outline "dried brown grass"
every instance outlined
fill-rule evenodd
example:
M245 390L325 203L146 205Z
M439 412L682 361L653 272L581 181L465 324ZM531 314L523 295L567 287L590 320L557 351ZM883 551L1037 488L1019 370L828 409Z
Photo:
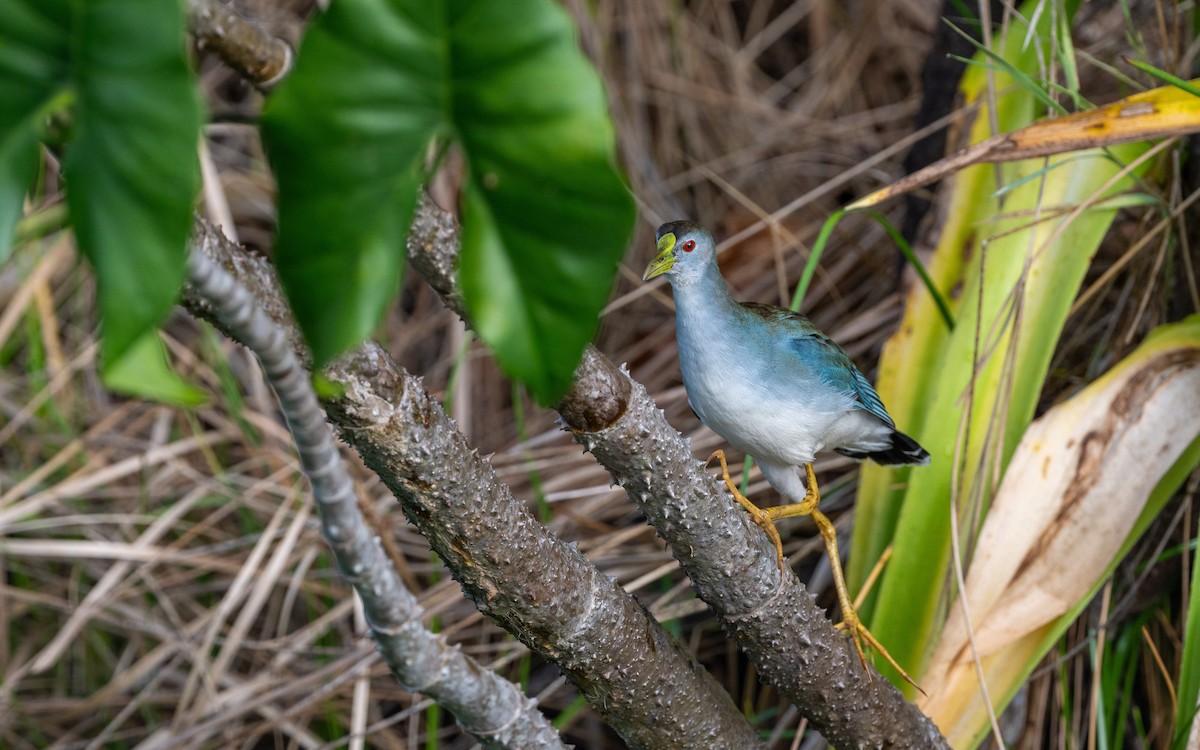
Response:
M386 749L434 745L459 749L472 743L423 699L400 690L376 656L348 588L332 571L286 431L251 356L180 314L168 326L178 367L213 396L209 406L190 412L111 396L97 382L92 286L63 233L26 247L0 274L0 534L0 743L7 747L332 747L359 742ZM639 281L658 221L696 216L727 237L806 195L802 205L722 256L726 275L741 298L786 303L820 224L844 197L860 195L899 176L903 150L865 169L854 168L911 133L922 65L938 15L935 0L792 4L768 0L588 4L567 4L583 22L581 40L608 80L623 158L643 215L604 319L598 345L644 383L701 457L721 444L689 411L678 375L669 293ZM458 424L534 511L546 508L550 525L638 596L723 683L778 747L787 747L799 719L722 636L664 546L602 469L557 428L554 415L516 394L483 349L419 280L410 277L378 336L406 368L425 375L428 390L447 399ZM577 694L556 672L474 611L377 480L346 451L359 479L362 500L434 626L512 679L523 679L551 714L571 708ZM857 219L841 224L804 307L868 371L900 313L898 257L876 225ZM201 58L202 81L219 122L210 127L209 151L219 180L209 185L207 210L253 249L269 252L273 220L271 183L253 128L239 121L256 113L260 98L215 61ZM1159 301L1163 285L1149 250L1076 317L1057 360L1054 394L1093 374L1135 337L1160 319L1163 304L1138 305L1139 293ZM810 524L796 521L785 528L790 562L829 600L827 567ZM840 528L847 528L854 469L846 459L826 459L817 465ZM294 41L305 2L246 1L243 10ZM620 747L620 742L585 709L566 721L566 737L582 748ZM1054 724L1058 669L1035 678L1028 699L1030 723ZM1085 674L1086 662L1076 657L1061 672ZM756 471L750 489L771 502ZM1097 33L1095 46L1112 45L1113 34ZM1095 354L1096 331L1104 332L1104 352Z

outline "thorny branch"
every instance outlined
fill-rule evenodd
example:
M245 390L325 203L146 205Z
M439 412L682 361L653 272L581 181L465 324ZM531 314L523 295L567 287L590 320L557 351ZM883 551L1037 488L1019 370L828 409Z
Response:
M486 748L564 748L557 731L536 708L536 701L526 698L514 685L485 668L424 626L416 598L407 588L359 510L353 484L335 444L308 377L280 327L263 312L243 286L204 253L196 251L189 256L188 275L191 290L234 338L254 351L276 393L298 449L304 472L311 482L324 537L334 553L341 573L358 591L377 647L393 674L408 690L428 694L454 714L466 730Z
M691 454L687 441L670 425L642 386L591 346L576 372L574 384L557 408L578 441L604 465L669 544L703 600L710 605L767 681L777 686L833 744L850 747L949 747L934 725L886 679L862 669L850 647L790 570L781 582L773 553L765 535L742 514ZM453 271L460 246L455 218L423 197L409 239L409 261L461 316L465 313Z
M536 521L455 427L438 402L427 394L418 378L401 369L381 347L369 341L326 369L325 375L345 386L344 395L327 404L329 419L400 500L408 517L422 532L480 609L542 656L558 665L616 731L634 748L761 748L760 740L724 690L630 596L578 552ZM250 291L293 347L301 341L268 261L240 251L217 232L200 223L194 235L192 252L206 254ZM187 288L183 302L195 315L214 320L213 309L206 299Z

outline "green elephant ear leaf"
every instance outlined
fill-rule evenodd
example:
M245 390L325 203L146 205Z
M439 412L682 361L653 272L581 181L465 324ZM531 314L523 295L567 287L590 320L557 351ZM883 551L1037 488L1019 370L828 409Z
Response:
M107 368L164 318L176 302L182 281L194 201L200 183L196 148L200 134L200 104L184 55L185 26L178 4L146 0L110 0L72 5L73 84L77 92L75 132L65 164L70 210L80 247L96 269L104 333L102 352ZM130 28L139 29L137 44L130 44Z
M149 370L142 379L127 377L131 364L121 362L173 308L183 278L186 247L199 180L197 156L201 110L195 83L185 58L185 24L182 4L155 0L111 0L77 3L60 0L11 0L0 4L0 241L6 250L25 192L37 168L37 143L46 117L70 105L70 130L64 166L70 215L79 247L95 269L103 331L101 350L105 377L121 371L125 389L148 395L172 387ZM131 44L130 29L137 32L136 42Z
M612 166L614 136L600 79L578 48L570 20L560 7L545 0L522 0L504 3L458 2L452 26L455 125L472 170L465 203L461 280L468 311L479 334L493 349L504 370L525 383L543 403L564 393L584 347L593 337L633 221L632 200Z
M35 177L38 164L38 143L44 111L65 88L68 77L69 18L66 3L26 1L0 3L0 264L9 256L15 225L22 212L25 194Z
M613 132L599 78L580 51L566 12L549 0L515 0L500 4L473 1L342 0L312 24L299 54L297 67L268 104L263 133L279 182L279 237L277 255L281 278L318 365L369 335L395 291L402 266L405 240L427 156L453 142L460 148L470 169L463 200L462 286L471 320L509 375L524 382L545 403L565 391L584 346L592 337L632 224L633 205L613 166Z
M351 0L334 3L328 12L313 21L300 48L295 69L269 100L263 119L263 136L278 182L279 231L275 254L280 278L318 366L370 335L397 289L404 260L405 241L421 182L421 163L429 143L443 123L443 30L437 20L443 14L424 9L424 4Z

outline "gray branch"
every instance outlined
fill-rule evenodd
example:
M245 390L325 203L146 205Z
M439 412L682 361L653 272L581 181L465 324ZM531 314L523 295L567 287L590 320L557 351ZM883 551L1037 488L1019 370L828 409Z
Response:
M932 723L887 680L863 669L846 638L839 634L790 570L781 583L773 549L760 529L753 524L693 455L687 441L671 426L643 388L597 350L589 346L576 372L574 384L557 408L578 441L608 470L669 544L702 599L710 605L764 678L789 698L833 745L849 747L944 748L949 746ZM464 310L453 272L460 246L455 218L422 197L409 240L409 261L461 316Z
M401 369L380 346L368 342L326 369L325 375L345 386L345 394L327 405L329 419L396 495L410 520L419 528L480 609L539 654L558 665L613 728L634 748L755 748L763 745L727 694L636 601L574 549L537 522L465 440L438 403L426 393L419 379ZM281 327L289 345L298 347L300 339L268 262L238 250L215 231L200 225L193 239L194 253L207 255L240 280ZM205 298L186 288L183 303L196 314L212 320L214 309Z
M307 370L301 366L281 328L265 315L248 292L232 276L202 252L193 251L187 264L191 294L202 299L230 335L254 351L275 391L297 446L303 470L311 482L324 537L334 553L340 572L358 591L377 647L393 674L406 689L430 696L453 713L466 731L487 748L564 748L557 731L516 686L482 666L424 626L416 598L406 587L359 509L353 486L312 388Z

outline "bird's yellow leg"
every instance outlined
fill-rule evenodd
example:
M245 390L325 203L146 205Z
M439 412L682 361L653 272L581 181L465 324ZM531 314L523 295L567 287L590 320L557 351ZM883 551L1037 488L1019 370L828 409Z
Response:
M781 538L774 524L774 520L770 512L773 508L764 510L759 508L740 492L729 473L726 456L723 450L716 450L706 460L706 465L716 458L718 459L722 470L724 482L736 501L749 513L753 521L765 531L777 552L777 563L782 577L784 567L784 559Z
M776 546L781 567L783 558L779 534L774 525L776 521L785 518L811 516L824 541L831 566L837 596L842 613L842 620L836 627L849 632L865 670L867 665L863 641L880 653L907 682L923 692L920 687L898 664L883 645L874 637L859 619L847 587L841 565L837 542L836 528L826 515L819 511L820 493L811 464L806 464L807 489L805 497L800 503L759 509L738 492L728 472L723 452L717 451L714 455L720 458L726 484L734 494L735 499L750 512L756 523L764 528Z

